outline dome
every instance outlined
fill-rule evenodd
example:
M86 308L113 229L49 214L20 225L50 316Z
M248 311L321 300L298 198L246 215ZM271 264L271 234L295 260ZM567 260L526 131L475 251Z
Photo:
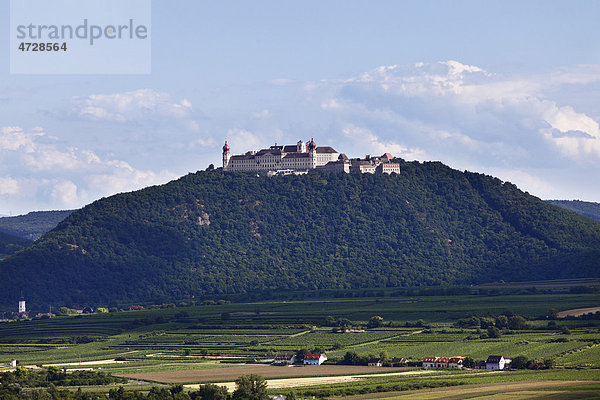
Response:
M228 154L230 150L230 148L227 143L227 141L225 141L225 143L223 147L223 152L224 154Z
M311 138L311 140L308 144L308 150L310 151L314 151L316 149L316 145L313 138Z

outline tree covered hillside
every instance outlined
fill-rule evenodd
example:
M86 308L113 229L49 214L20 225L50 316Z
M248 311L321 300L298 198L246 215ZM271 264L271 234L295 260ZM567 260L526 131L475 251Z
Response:
M23 249L30 244L32 244L30 240L25 239L11 235L5 233L0 231L0 259L4 258L11 254Z
M31 303L106 304L115 301L162 301L188 295L203 296L264 290L383 287L469 283L600 276L600 224L537 199L493 177L453 170L439 163L401 163L401 175L325 174L314 171L304 176L259 177L249 174L209 171L190 174L168 184L101 199L72 214L28 249L0 263L0 304L10 302L22 291Z
M595 220L600 222L600 203L582 201L578 200L547 200L548 203L570 210L579 214Z
M59 211L39 211L31 212L25 215L0 218L0 231L8 234L30 240L36 240L44 234L54 228L60 222L71 214L73 210L63 210Z

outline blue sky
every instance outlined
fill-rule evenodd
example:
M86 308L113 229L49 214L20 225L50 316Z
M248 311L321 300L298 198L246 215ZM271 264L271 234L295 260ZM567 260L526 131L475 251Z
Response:
M143 75L10 75L9 70L9 36L0 39L0 214L17 214L38 210L80 207L101 197L167 181L213 163L219 166L222 141L227 136L234 152L315 137L317 144L329 144L353 157L386 151L410 160L439 160L455 168L488 173L510 181L539 197L600 201L600 83L600 40L597 27L600 1L299 1L174 1L152 1L152 74ZM0 25L9 26L9 6L7 1L0 3Z

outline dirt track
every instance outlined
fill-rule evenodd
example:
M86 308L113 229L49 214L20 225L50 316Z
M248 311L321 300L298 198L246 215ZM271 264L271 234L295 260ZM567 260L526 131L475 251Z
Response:
M349 399L359 400L366 399L393 400L397 399L401 400L416 399L436 399L461 400L466 398L475 399L542 399L558 393L564 393L564 391L553 391L550 389L561 387L582 385L596 383L592 381L549 381L527 381L507 383L500 383L477 385L470 385L417 390L404 393L382 393L354 396L350 396Z
M233 381L241 375L253 373L258 374L266 378L290 378L294 379L302 377L325 377L344 376L375 373L387 373L408 372L406 368L383 368L363 366L344 366L332 365L310 366L288 367L265 365L249 365L236 367L195 370L167 371L161 372L153 372L126 374L121 376L136 379L149 380L164 383L181 383L224 382Z
M583 308L567 310L558 312L558 316L559 318L563 318L569 316L578 316L589 313L594 313L598 311L600 311L600 307L592 307L588 308Z

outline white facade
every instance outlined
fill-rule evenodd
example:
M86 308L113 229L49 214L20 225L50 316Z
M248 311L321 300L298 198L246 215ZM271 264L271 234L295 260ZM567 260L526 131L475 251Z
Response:
M503 370L507 365L506 361L508 361L502 356L489 356L486 362L486 369L489 370Z
M316 168L324 165L332 161L337 161L339 156L338 152L332 148L327 146L318 148L312 139L308 144L300 141L295 145L274 145L267 149L263 149L258 151L251 151L241 155L231 155L227 141L223 147L223 170L228 171L255 172L284 170L303 171Z
M20 300L18 304L18 311L19 313L23 313L26 312L26 304L25 300Z
M383 173L387 174L400 173L400 164L391 162L393 155L386 153L379 157L373 157L367 156L363 159L350 160L344 155L329 146L317 147L313 139L307 143L300 141L295 145L274 145L267 149L262 149L258 151L250 151L240 155L231 155L227 140L223 147L222 159L224 171L237 172L268 172L289 171L296 174L318 168L324 172L367 173Z

